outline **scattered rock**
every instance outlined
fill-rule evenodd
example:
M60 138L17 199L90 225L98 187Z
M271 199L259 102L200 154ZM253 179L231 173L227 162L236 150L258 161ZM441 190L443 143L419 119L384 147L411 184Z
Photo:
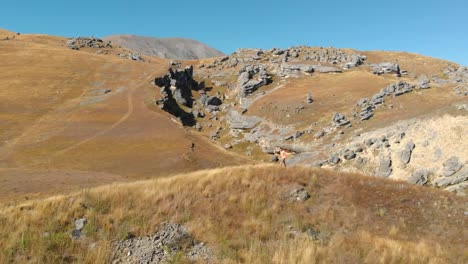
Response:
M304 187L295 187L291 189L286 196L289 201L294 202L303 202L309 199L310 197L309 193L306 191Z
M422 75L419 79L418 84L418 88L421 89L426 89L430 88L430 81L426 75Z
M309 104L313 103L312 93L311 95L310 91L308 94L307 92L306 99L306 103Z
M76 219L74 223L75 223L75 227L72 231L71 236L73 239L79 239L83 236L82 231L87 222L87 218L86 217L82 217L84 218Z
M343 114L339 113L335 113L333 117L332 122L333 125L338 127L340 126L344 126L350 124L350 121L346 119L346 118Z
M356 153L354 151L347 149L344 153L344 159L349 160L354 159L356 157Z
M145 237L131 238L124 241L115 242L113 253L113 263L164 263L168 261L170 257L176 254L181 254L190 260L206 263L212 262L214 258L212 251L203 243L195 240L187 231L184 227L178 224L170 223L164 223L160 228L156 234Z
M314 135L314 138L317 139L318 139L324 136L325 134L326 133L322 130L317 131Z

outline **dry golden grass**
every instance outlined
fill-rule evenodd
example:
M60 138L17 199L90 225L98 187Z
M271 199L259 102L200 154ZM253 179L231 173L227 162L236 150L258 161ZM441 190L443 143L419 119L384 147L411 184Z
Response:
M441 191L358 175L340 174L331 171L302 168L282 169L276 166L262 166L234 167L202 171L172 177L125 184L116 184L82 191L77 193L0 208L0 262L58 263L63 262L94 263L108 263L111 259L112 241L124 239L129 233L140 236L154 233L162 222L171 221L185 225L197 240L206 242L215 251L217 262L225 263L465 263L468 259L466 250L468 225L464 213L467 200ZM304 186L311 196L305 203L292 203L284 199L284 193L297 185ZM80 241L70 240L70 233L73 228L73 219L87 216L88 222L84 230L86 237ZM316 241L301 232L309 228L320 230L324 238ZM291 230L297 230L296 235L291 235Z

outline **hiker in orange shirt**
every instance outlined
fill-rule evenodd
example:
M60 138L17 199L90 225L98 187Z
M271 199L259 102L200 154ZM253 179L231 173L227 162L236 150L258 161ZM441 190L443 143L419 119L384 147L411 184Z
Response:
M282 148L278 148L276 152L278 155L279 153L280 163L281 166L286 168L286 158L291 154L295 154L295 152L286 150L287 149Z

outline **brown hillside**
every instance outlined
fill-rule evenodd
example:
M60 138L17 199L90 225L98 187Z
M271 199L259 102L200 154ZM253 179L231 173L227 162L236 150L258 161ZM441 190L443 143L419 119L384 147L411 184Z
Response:
M26 193L40 192L49 189L55 190L60 189L43 185L53 179L52 184L68 185L68 179L55 171L75 175L74 171L84 171L98 184L102 173L113 174L112 179L142 178L235 164L245 163L245 159L231 155L185 129L177 123L172 121L172 117L156 108L151 110L147 106L154 97L156 89L151 83L153 78L166 72L169 63L165 60L151 59L151 63L135 62L115 55L124 51L114 48L108 49L109 55L97 55L95 49L72 50L65 47L65 38L36 35L19 35L13 39L0 41L0 102L0 172L6 193L16 193L13 182L10 189L7 170L25 171L24 178L32 170L39 170L44 177L24 180L25 184L31 185ZM73 179L69 183L73 185L79 180ZM101 182L110 182L104 177ZM46 170L52 171L48 176ZM192 142L195 147L191 150Z

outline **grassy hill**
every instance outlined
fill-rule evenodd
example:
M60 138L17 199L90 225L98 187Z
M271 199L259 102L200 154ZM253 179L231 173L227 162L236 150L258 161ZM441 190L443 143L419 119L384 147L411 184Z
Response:
M455 263L463 263L467 261L466 249L468 224L466 213L466 198L433 189L417 187L404 183L324 170L297 168L282 169L276 166L243 166L202 171L165 178L131 183L110 185L44 200L36 200L0 208L0 249L0 262L25 262L36 263L51 262L108 263L112 260L114 243L132 236L141 237L154 233L162 222L172 222L184 225L195 238L207 244L213 251L215 263ZM87 223L83 229L84 237L78 240L70 239L74 219L87 217ZM310 194L310 198L302 202L291 200L290 192L297 187L301 187ZM184 262L184 257L179 257L176 262Z

